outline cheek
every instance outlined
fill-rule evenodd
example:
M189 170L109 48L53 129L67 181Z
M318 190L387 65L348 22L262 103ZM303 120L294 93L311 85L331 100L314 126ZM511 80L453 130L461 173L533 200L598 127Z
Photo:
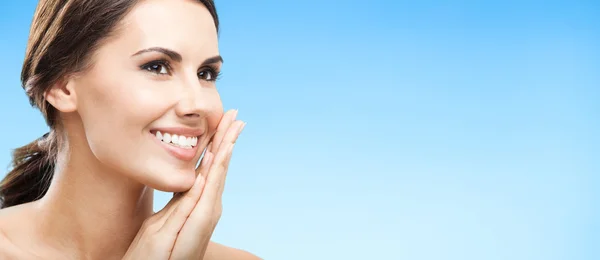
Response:
M131 132L138 132L147 124L155 118L159 117L168 105L163 101L165 96L148 88L144 88L143 83L134 80L126 81L112 81L108 80L104 82L95 82L86 85L86 88L78 100L78 111L82 119L86 132L91 131L95 131L105 133L110 133L113 137L117 138L130 136Z
M89 77L78 94L78 110L89 146L96 158L105 164L116 166L124 161L128 161L127 165L131 165L131 162L139 161L135 157L143 151L143 142L147 125L163 114L169 108L168 95L159 91L140 76L123 73L102 73L111 76L100 79L96 77Z

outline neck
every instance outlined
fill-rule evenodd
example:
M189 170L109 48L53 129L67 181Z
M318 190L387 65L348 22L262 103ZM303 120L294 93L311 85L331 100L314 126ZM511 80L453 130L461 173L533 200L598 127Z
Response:
M153 214L153 189L128 178L124 175L110 170L105 167L88 151L74 153L62 152L59 156L56 168L50 188L44 197L37 202L38 213L36 222L43 237L44 243L63 252L74 255L78 258L93 259L119 259L123 256L136 235L144 220Z

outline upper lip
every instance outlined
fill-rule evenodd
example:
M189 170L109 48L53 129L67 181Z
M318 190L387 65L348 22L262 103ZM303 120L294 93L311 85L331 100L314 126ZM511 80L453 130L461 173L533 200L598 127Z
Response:
M186 136L200 136L204 133L204 129L195 128L179 127L161 127L157 128L154 128L150 130L153 133L157 132L155 131L160 131L161 133L165 133L181 135Z

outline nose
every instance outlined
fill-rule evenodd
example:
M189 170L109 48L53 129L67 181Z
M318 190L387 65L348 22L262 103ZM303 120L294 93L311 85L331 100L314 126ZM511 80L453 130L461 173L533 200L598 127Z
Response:
M203 87L199 81L195 79L195 82L184 84L179 100L175 107L175 112L178 117L179 118L186 123L190 124L197 123L208 117L217 109L219 99L218 94L214 88Z

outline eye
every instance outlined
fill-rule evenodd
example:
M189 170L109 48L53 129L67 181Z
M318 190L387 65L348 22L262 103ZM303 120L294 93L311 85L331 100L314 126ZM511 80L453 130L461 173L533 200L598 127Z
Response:
M167 61L161 60L157 60L159 61L153 61L142 66L140 67L143 69L158 75L170 75L170 67Z
M215 69L211 68L206 68L198 72L198 78L202 80L209 81L216 81L217 77L218 79L219 74Z

